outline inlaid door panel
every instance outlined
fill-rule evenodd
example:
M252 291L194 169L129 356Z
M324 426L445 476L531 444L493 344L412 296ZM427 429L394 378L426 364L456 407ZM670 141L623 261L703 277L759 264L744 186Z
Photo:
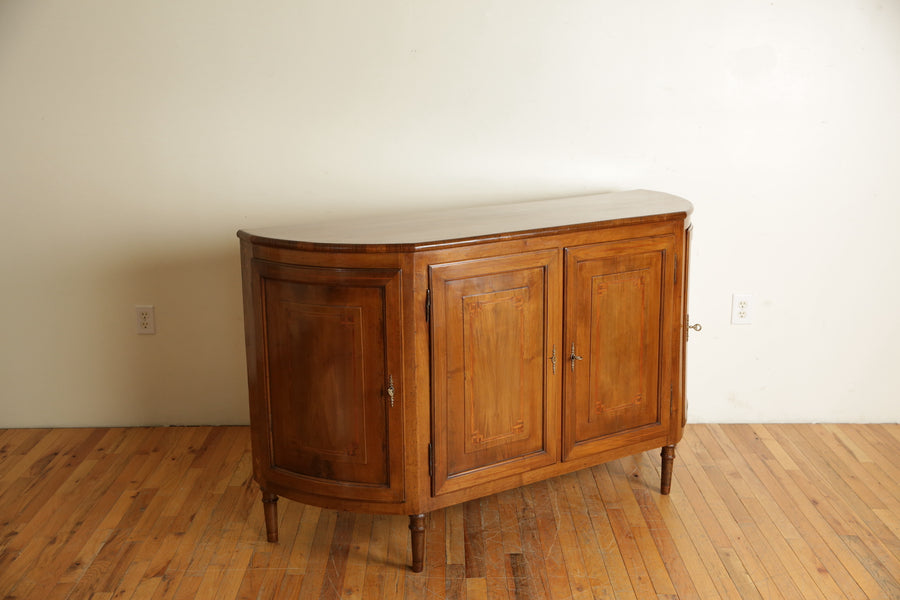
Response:
M319 269L265 265L261 267L265 315L265 350L268 357L267 388L270 420L268 445L272 479L301 480L305 492L375 500L397 500L402 498L402 422L398 402L401 368L399 337L400 302L400 274L398 270L358 269L343 271L341 277L324 279Z
M433 297L432 320L432 344L434 423L434 493L438 494L556 462L558 439L553 422L558 420L558 383L552 382L552 342L561 330L558 304L560 296L559 253L554 250L514 256L496 257L431 266L430 275Z
M672 269L666 262L670 252L671 238L665 238L570 248L566 252L566 364L564 384L563 431L564 459L572 459L602 451L606 448L664 435L668 419L668 395L664 406L661 388L661 347L664 322L664 291L663 278Z

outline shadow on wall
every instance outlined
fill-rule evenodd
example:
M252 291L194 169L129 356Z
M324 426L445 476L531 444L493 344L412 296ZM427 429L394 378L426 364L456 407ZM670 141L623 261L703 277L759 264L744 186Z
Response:
M249 421L248 410L239 246L237 237L216 236L215 242L205 247L189 245L181 238L174 244L161 244L162 252L156 248L115 264L108 284L117 288L115 292L129 306L118 306L115 310L130 319L125 355L110 357L129 377L122 382L125 389L119 395L134 405L122 407L123 416L138 415L140 424L244 424ZM137 335L134 305L155 306L156 335ZM532 195L543 198L599 192L592 190ZM480 204L502 204L522 199L500 197ZM416 211L433 209L426 207L406 209Z
M238 242L235 237L232 247L200 252L194 251L154 258L138 257L118 265L111 280L128 283L118 292L134 305L149 304L155 308L156 330L155 335L137 335L137 320L133 306L122 308L131 320L128 352L111 360L130 375L121 383L128 388L121 396L130 406L123 407L123 411L134 414L142 424L247 424L248 418L240 269Z

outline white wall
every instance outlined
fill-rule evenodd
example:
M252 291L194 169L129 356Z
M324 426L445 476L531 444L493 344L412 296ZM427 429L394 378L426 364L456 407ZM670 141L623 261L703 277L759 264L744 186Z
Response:
M900 241L900 3L871 0L680 1L544 0L217 1L3 0L0 9L0 426L243 423L247 417L236 229L355 212L376 212L428 205L458 205L640 187L680 194L696 203L691 313L705 328L690 341L690 419L697 421L900 421L894 374L900 366L900 268ZM729 326L731 292L753 292L757 305L754 325ZM135 336L133 305L155 304L159 334Z

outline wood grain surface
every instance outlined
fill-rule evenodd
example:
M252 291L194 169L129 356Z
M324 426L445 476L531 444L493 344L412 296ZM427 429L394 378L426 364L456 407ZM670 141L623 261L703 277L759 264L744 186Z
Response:
M279 507L280 543L267 543L258 490L251 480L249 430L242 427L0 430L0 598L69 599L244 598L467 598L472 599L711 598L900 598L900 441L900 425L694 425L689 426L678 448L678 463L669 497L658 494L660 453L652 451L432 512L425 517L426 549L424 572L411 573L407 517L338 512L287 501Z

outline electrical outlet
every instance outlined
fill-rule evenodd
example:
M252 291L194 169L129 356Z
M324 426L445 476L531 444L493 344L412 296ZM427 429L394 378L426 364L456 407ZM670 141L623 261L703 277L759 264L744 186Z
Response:
M752 295L748 294L733 294L732 303L732 309L731 322L733 325L744 324L752 324Z
M150 305L135 305L137 334L156 334L155 319L155 315L154 306Z

